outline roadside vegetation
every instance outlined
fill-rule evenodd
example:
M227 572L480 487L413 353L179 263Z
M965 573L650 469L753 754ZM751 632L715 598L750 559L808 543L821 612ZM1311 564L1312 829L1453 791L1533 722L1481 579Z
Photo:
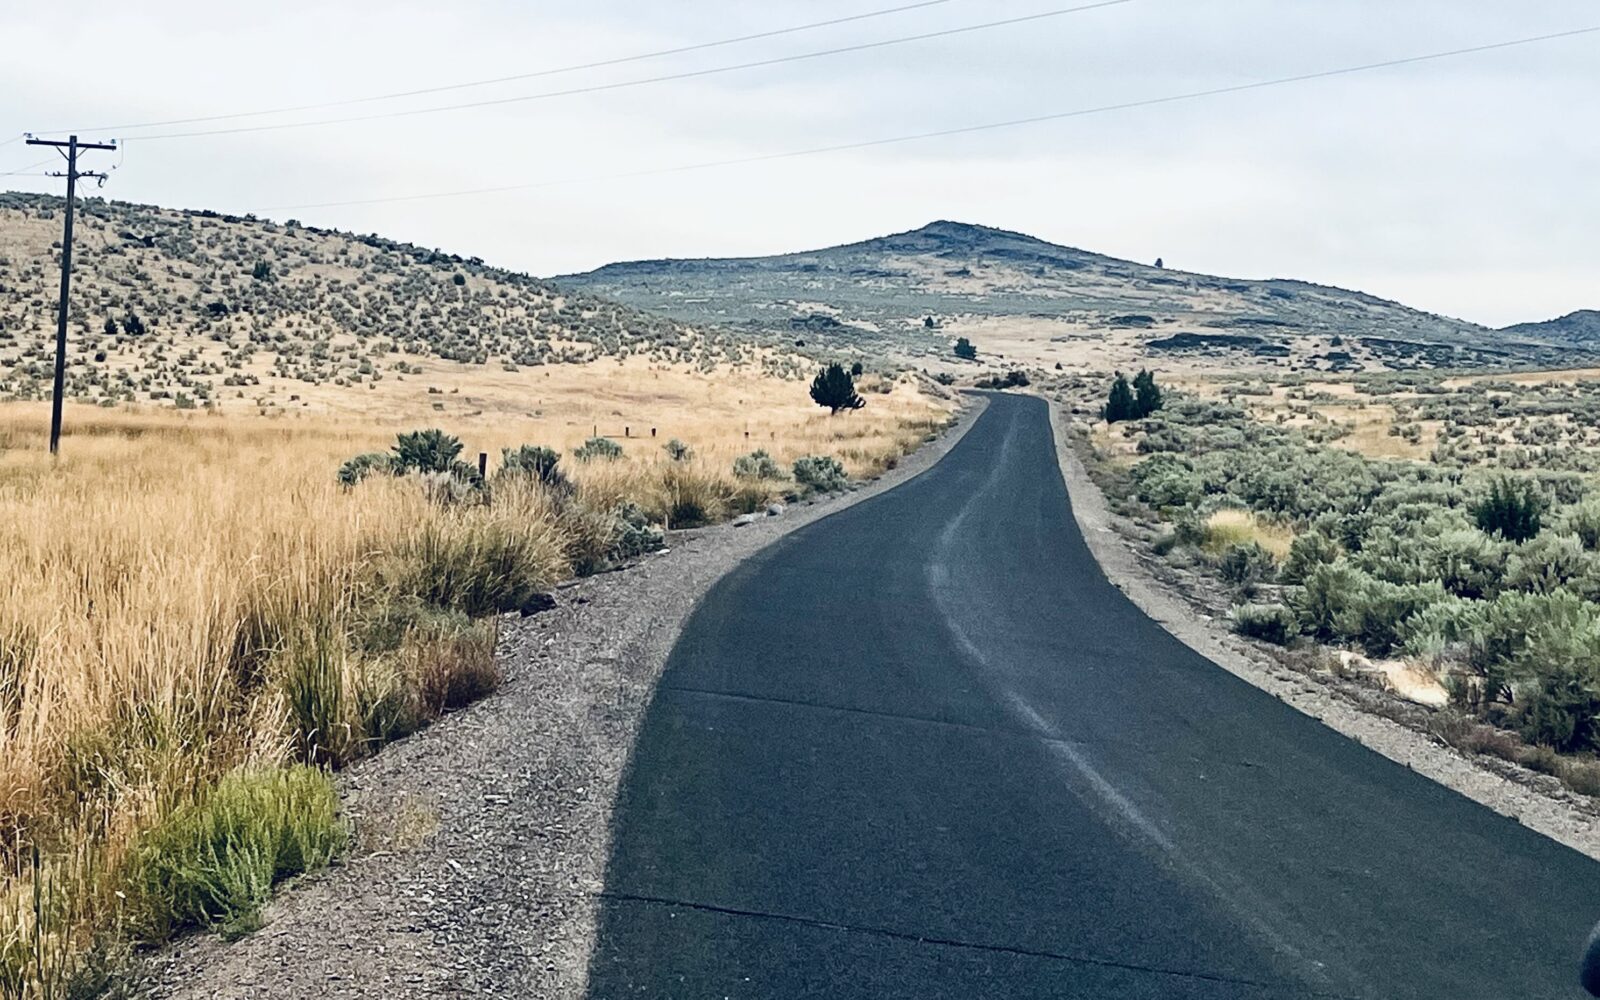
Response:
M1418 373L1325 383L1218 379L1168 396L1161 410L1095 431L1099 480L1121 512L1160 526L1153 549L1176 567L1207 572L1233 595L1232 623L1238 633L1283 647L1350 650L1382 666L1401 667L1443 689L1449 703L1430 724L1441 737L1471 750L1490 752L1566 779L1575 789L1600 793L1600 498L1593 476L1600 453L1600 393L1593 381L1546 375L1464 378ZM1069 389L1087 403L1105 389L1082 380ZM1386 441L1396 438L1421 454L1398 458Z
M322 420L69 407L61 461L43 455L43 410L23 403L0 408L0 816L0 996L62 996L89 990L133 948L194 926L240 933L253 927L272 884L336 859L349 838L329 774L493 690L501 679L494 659L497 615L540 611L556 582L624 563L661 544L664 530L707 524L882 472L945 425L950 408L909 382L890 384L870 410L836 421L810 407L801 384L773 379L758 439L742 423L681 419L676 440L627 438L560 421L488 416L455 427L383 430L375 421ZM491 453L486 476L478 475L477 451Z

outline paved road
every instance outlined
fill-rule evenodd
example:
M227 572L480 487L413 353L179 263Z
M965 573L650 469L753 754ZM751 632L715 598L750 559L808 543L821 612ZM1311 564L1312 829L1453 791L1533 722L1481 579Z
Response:
M930 473L786 538L714 587L687 627L665 671L621 795L590 983L591 998L1123 998L1434 997L1455 1000L1575 996L1575 954L1600 908L1600 866L1325 729L1189 651L1134 608L1100 573L1071 517L1042 401L998 396L965 439Z

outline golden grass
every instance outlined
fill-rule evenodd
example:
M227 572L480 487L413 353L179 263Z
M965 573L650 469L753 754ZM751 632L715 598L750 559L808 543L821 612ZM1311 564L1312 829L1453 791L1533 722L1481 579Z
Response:
M570 573L585 544L583 518L619 499L633 499L658 519L693 499L719 518L742 489L730 472L733 457L764 447L785 467L801 453L834 454L857 476L878 473L947 422L950 406L905 383L869 397L868 409L832 419L809 403L804 384L735 373L720 386L706 376L605 363L550 375L551 391L517 406L452 407L428 419L396 397L393 413L283 417L68 407L60 460L44 454L45 406L0 405L0 855L7 875L0 893L0 994L33 995L64 978L120 920L119 880L141 836L238 768L307 759L336 763L357 755L458 699L454 685L482 686L494 637L479 627L438 633L404 624L397 645L373 646L363 638L382 631L373 618L417 598L455 612L483 613L469 578L480 564L514 564L519 585L549 586ZM526 442L569 450L597 429L624 444L620 462L561 463L579 485L578 506L565 512L539 488L498 490L491 505L439 506L412 480L376 476L352 491L339 488L333 474L346 457L391 445L395 432L435 424L463 437L470 456ZM692 460L674 464L660 447L673 436L695 449ZM43 853L37 880L30 863L34 846ZM35 884L46 903L35 911Z
M1253 512L1241 509L1222 509L1211 514L1206 522L1206 537L1205 548L1219 553L1234 545L1256 542L1280 563L1287 559L1295 533L1288 528L1259 519Z

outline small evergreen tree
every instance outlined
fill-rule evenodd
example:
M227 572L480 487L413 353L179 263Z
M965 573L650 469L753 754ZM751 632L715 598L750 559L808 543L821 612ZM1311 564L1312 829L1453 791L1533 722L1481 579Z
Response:
M1147 370L1141 370L1132 383L1135 393L1135 407L1137 417L1143 418L1160 409L1163 404L1162 392L1157 385L1153 374Z
M270 264L266 260L256 261L252 271L252 278L259 281L268 281L272 279L272 274Z
M1532 539L1539 534L1545 503L1537 485L1529 481L1521 481L1509 476L1501 476L1491 482L1489 492L1470 507L1478 528L1487 534L1497 534L1509 541L1519 543Z
M859 377L863 375L864 371L864 365L858 360L851 364L850 374L854 377Z
M118 332L118 326L116 320L111 317L107 317L103 327L104 333L109 336L115 336Z
M965 337L958 337L952 350L957 357L966 360L975 360L977 356L977 348Z
M142 335L145 331L145 325L141 319L135 314L130 312L125 318L122 324L123 329L127 334L135 336Z
M834 362L818 373L810 387L811 398L819 405L830 409L830 416L843 410L855 410L865 406L865 401L856 393L852 376L840 365Z
M1102 415L1108 424L1138 418L1137 404L1131 387L1127 379L1121 372L1117 373Z

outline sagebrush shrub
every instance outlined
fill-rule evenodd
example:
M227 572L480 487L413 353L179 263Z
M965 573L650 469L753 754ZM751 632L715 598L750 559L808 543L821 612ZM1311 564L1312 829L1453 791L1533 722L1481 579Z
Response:
M1588 499L1568 509L1562 514L1561 525L1563 531L1577 536L1585 549L1592 551L1600 548L1600 498Z
M566 486L566 478L559 468L560 453L552 448L525 444L513 448L502 449L502 461L496 477L523 477L530 478L550 487Z
M1291 541L1290 550L1280 574L1282 581L1292 584L1301 584L1316 567L1334 562L1340 555L1339 544L1317 530L1300 533Z
M1466 598L1479 599L1493 596L1500 588L1506 569L1507 544L1474 528L1462 528L1438 534L1422 554L1422 567L1454 595Z
M664 542L662 532L651 521L644 509L632 501L623 501L612 513L617 527L610 553L615 558L632 558L661 548Z
M733 461L733 474L740 479L783 479L782 469L772 457L764 450L759 450L737 458Z
M1233 544L1223 553L1218 562L1218 570L1223 579L1244 591L1250 591L1258 584L1272 579L1276 573L1276 565L1270 554L1256 541Z
M1576 584L1587 579L1593 573L1595 556L1585 548L1578 536L1549 533L1543 533L1517 547L1506 561L1503 584L1506 588L1538 593L1550 593L1562 588L1578 589Z
M688 444L674 437L666 443L663 447L670 460L677 462L687 461L693 457L693 450Z
M573 451L574 459L586 462L594 460L612 461L621 459L624 453L621 445L611 439L601 436L596 436L589 439L582 445Z
M1234 606L1231 613L1235 632L1246 637L1259 639L1279 645L1286 645L1299 634L1299 624L1293 612L1285 606L1276 604L1270 605L1242 604Z
M337 477L340 484L347 487L355 486L372 474L394 474L397 470L392 453L373 452L358 455L346 461L339 469Z
M847 478L843 467L834 457L809 455L795 460L792 470L794 480L800 485L817 492L831 492L841 490L846 486Z

